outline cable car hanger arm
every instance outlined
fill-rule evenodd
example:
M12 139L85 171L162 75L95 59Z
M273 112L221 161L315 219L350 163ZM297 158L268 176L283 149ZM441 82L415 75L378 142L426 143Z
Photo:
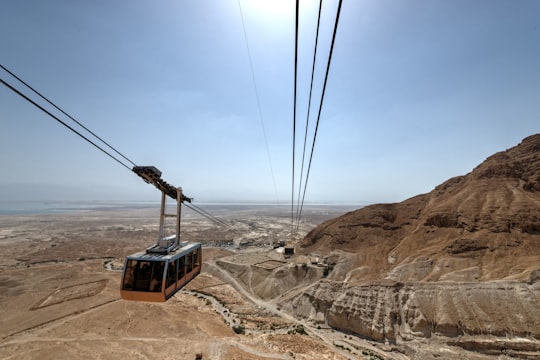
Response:
M153 166L134 166L132 171L142 178L146 182L152 184L159 190L166 194L168 196L177 201L177 188L171 185L164 181L161 177L161 171ZM181 201L191 203L193 199L182 194L182 198Z

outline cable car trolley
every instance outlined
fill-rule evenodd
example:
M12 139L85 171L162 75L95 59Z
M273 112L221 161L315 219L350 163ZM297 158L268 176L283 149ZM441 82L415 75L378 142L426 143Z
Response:
M155 244L143 251L127 256L124 266L120 291L122 299L129 300L160 302L164 302L172 296L192 279L200 273L202 265L202 251L201 244L197 242L180 241L181 204L185 201L190 203L192 199L183 195L182 188L175 188L161 179L161 172L153 166L134 166L133 171L147 182L157 187L162 193L160 213L160 220L159 237ZM165 217L176 217L176 235L165 236ZM166 214L166 195L177 200L176 214Z

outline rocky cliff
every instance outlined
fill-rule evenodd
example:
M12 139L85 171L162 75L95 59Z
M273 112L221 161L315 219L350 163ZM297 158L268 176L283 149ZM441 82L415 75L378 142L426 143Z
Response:
M517 146L492 156L467 175L453 178L438 186L430 193L416 196L400 203L371 205L324 223L312 230L299 245L297 250L301 253L325 255L337 251L345 252L348 263L339 273L335 273L333 279L342 281L347 274L352 281L376 280L385 278L397 281L483 281L507 279L528 279L533 271L540 267L540 134L527 137Z
M540 356L540 170L540 133L526 138L517 146L491 156L467 175L455 177L438 186L430 193L416 196L400 203L372 205L328 221L313 229L297 247L297 252L304 255L317 255L333 265L333 270L326 279L301 292L282 299L281 304L294 314L375 340L401 344L406 341L436 337L446 343L489 354L508 354L526 358Z

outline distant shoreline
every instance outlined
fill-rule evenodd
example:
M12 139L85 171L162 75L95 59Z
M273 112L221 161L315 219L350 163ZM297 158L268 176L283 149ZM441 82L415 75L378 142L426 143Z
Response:
M80 211L97 210L127 209L132 208L158 208L159 204L152 202L148 202L104 201L0 201L0 215L39 215L62 214L71 213Z
M158 209L160 203L152 201L89 201L85 200L77 201L62 201L49 200L37 201L4 201L0 200L0 215L49 215L75 213L83 211L114 210L123 210L147 208ZM278 208L281 207L285 210L290 210L290 204L279 204L260 201L262 202L196 202L197 207L242 207L247 208L274 207ZM363 204L320 202L322 203L314 203L304 204L304 207L322 207L359 209L367 204ZM173 202L169 201L167 206L174 206Z

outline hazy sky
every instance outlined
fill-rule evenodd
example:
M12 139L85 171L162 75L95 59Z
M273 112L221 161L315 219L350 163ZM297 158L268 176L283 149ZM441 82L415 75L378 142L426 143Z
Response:
M2 0L0 4L0 63L17 74L139 165L154 165L163 172L163 178L197 200L263 200L285 204L291 201L294 58L294 0L240 0L260 105L260 114L237 0L142 1ZM394 202L431 190L449 177L466 174L490 155L513 146L540 129L540 0L344 0L305 201ZM11 189L13 184L27 184L28 193L20 192L21 200L37 190L43 200L58 195L48 185L84 190L68 196L101 199L159 199L159 192L0 84L0 187ZM301 160L318 1L301 0L300 15L298 108L297 119L297 166ZM326 0L323 12L312 115L317 113L337 2ZM22 89L16 81L0 69L0 77ZM309 139L317 116L312 117ZM266 131L267 151L262 123Z

